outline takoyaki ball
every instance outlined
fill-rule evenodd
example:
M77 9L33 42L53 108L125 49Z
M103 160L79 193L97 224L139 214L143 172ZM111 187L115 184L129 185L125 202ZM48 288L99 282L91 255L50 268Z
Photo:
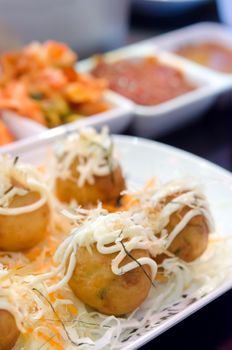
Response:
M107 128L104 128L99 132L92 128L82 128L79 132L68 135L66 139L55 149L54 166L55 181L54 182L54 190L57 196L60 201L68 203L75 199L80 206L89 207L96 205L100 200L104 204L114 205L118 200L122 191L125 190L125 182L114 145Z
M94 176L94 183L90 184L86 182L80 187L77 183L78 179L80 175L76 170L78 163L77 159L71 164L71 178L63 179L57 177L55 187L56 195L60 201L68 203L72 200L76 200L79 205L86 207L93 205L96 205L100 200L102 203L115 204L120 196L120 194L126 187L125 180L122 173L121 167L118 164L113 171L106 175L102 176Z
M0 312L0 349L3 350L11 350L14 346L20 334L20 333L16 325L16 324L15 320L13 316L10 312L1 309Z
M190 262L195 260L203 254L207 247L208 243L209 231L209 227L204 216L202 215L197 215L191 219L185 227L175 238L170 245L168 249L169 251L183 260L187 262ZM186 214L191 208L185 207L181 210L171 215L170 220L166 228L169 233L177 226L180 221Z
M95 247L92 247L92 254L84 247L79 247L76 257L76 266L72 277L69 282L70 287L79 299L89 306L104 314L119 316L131 312L141 305L141 304L146 298L151 287L151 280L147 277L151 276L150 266L144 265L143 268L149 276L144 273L140 266L122 275L115 275L111 269L111 263L115 256L115 254L106 255L99 253ZM134 258L147 257L149 256L148 252L141 250L134 250L131 253ZM131 258L127 256L123 261L123 264L131 262Z
M49 206L46 201L43 205L38 208L31 211L19 214L10 215L6 215L0 214L0 250L9 251L19 251L33 247L35 245L44 239L46 234L50 219L50 211ZM18 208L25 207L37 202L41 199L41 194L37 192L33 191L29 191L28 193L22 196L16 194L12 199L9 205L9 210L13 208Z
M188 262L194 261L202 255L206 249L208 244L208 238L210 231L209 225L206 218L202 213L193 217L176 236L173 240L168 248L168 251L185 261ZM170 234L192 208L186 205L175 212L170 216L168 224L165 228L168 234ZM155 258L157 263L161 263L167 256L165 254L161 254ZM169 203L171 200L175 200L176 196L166 197L165 204Z

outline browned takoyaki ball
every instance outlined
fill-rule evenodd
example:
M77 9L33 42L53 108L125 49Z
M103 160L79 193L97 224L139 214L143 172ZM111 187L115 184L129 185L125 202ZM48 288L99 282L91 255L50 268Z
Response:
M186 262L190 262L195 260L203 254L207 247L208 243L208 239L210 230L206 218L202 215L197 215L192 218L187 224L183 230L177 235L170 245L168 249L169 251ZM170 216L170 220L168 224L165 228L169 234L175 227L176 227L184 216L192 209L185 205L184 207ZM165 256L164 254L155 258L157 262L161 262Z
M55 190L57 196L60 201L68 203L72 200L76 200L78 204L85 207L95 205L100 201L104 203L114 204L119 197L121 192L126 189L125 181L122 172L121 167L118 165L110 174L103 176L94 176L94 184L90 184L86 182L82 187L78 187L77 181L79 174L76 169L78 160L75 160L71 166L71 179L64 179L58 178L56 179Z
M44 239L46 234L50 219L50 212L49 205L46 203L40 207L32 211L21 214L13 215L6 215L0 214L0 250L9 251L19 251L33 247L35 245ZM41 197L40 193L30 191L24 196L15 195L10 203L9 208L19 208L30 205L38 201Z
M20 333L16 325L15 319L14 318L10 312L1 309L0 312L0 349L3 350L11 350L14 346L18 338Z
M209 228L205 218L203 215L199 215L192 218L183 230L178 234L169 247L169 251L177 256L183 260L187 262L193 261L202 255L206 249L208 244ZM181 218L190 210L188 207L184 207L183 209L176 213L171 216L170 221L166 228L170 233L174 228L179 222Z
M117 316L126 314L136 309L146 298L151 287L151 282L140 266L122 275L115 275L111 269L111 264L112 260L115 256L115 254L104 255L98 252L96 248L92 246L92 254L84 247L79 247L76 257L76 266L72 277L68 283L78 298L88 305L100 312L109 315L113 315ZM147 257L149 256L148 252L141 250L135 250L131 252L134 258ZM144 265L143 267L150 278L151 276L150 266ZM133 260L127 256L123 261L123 265Z

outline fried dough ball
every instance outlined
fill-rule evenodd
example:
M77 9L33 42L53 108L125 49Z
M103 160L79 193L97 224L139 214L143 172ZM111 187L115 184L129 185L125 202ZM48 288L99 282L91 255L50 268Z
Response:
M8 350L12 349L16 342L18 338L20 333L16 325L15 319L14 318L10 312L1 309L0 312L0 349L3 350Z
M70 169L71 171L71 179L64 179L58 178L56 179L55 190L57 196L60 201L68 203L72 200L76 200L79 205L86 207L90 205L96 205L99 200L104 203L115 204L120 196L120 194L126 187L124 178L122 172L121 167L118 165L112 172L107 175L101 176L94 176L94 183L90 185L87 181L80 188L77 184L78 179L80 175L76 170L78 163L77 158L71 165Z
M169 251L177 256L186 262L190 262L195 260L203 254L206 249L208 244L209 228L205 219L204 215L199 215L192 218L186 226L177 236L173 241L169 247ZM170 221L166 228L170 233L180 221L181 218L189 211L189 207L184 207L179 213L175 213L171 216Z
M68 283L78 298L88 305L92 307L103 314L119 316L131 312L141 305L141 304L146 298L151 287L151 282L148 277L151 276L150 266L144 265L143 268L148 275L147 277L141 267L138 267L122 275L115 275L111 269L111 265L112 259L117 255L113 254L105 255L98 252L95 246L92 249L92 254L84 247L79 247L76 257L76 266L72 277ZM148 252L141 250L134 250L131 253L134 258L147 257L149 256ZM123 261L123 264L133 261L128 255Z
M90 207L95 205L100 201L104 204L109 205L113 205L117 203L121 192L126 189L125 182L113 141L110 137L108 128L104 128L99 132L90 127L81 129L78 133L70 134L59 146L55 151L54 164L54 172L56 175L54 183L54 190L59 200L63 202L68 203L74 199L78 204L85 207Z
M13 215L6 215L0 214L0 250L9 251L18 251L30 248L32 247L44 239L47 232L47 228L49 224L50 218L50 211L48 203L46 203L39 208L32 211L21 214ZM17 195L14 196L8 208L18 208L30 205L38 201L42 197L39 193L34 191L30 191L23 196Z
M170 252L183 260L187 262L191 262L195 260L201 256L207 248L208 244L208 240L210 229L206 217L202 214L193 217L177 235L171 243L168 249ZM169 234L173 230L180 222L184 217L192 208L185 206L180 209L172 214L170 218L169 222L165 228ZM163 254L154 259L159 263L163 261L166 256ZM168 197L166 202L168 202L176 197Z

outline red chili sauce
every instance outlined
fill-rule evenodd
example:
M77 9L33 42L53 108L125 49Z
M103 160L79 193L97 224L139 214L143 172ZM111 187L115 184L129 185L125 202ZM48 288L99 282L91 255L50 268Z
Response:
M137 104L146 106L157 105L161 103L172 99L195 89L197 88L187 81L183 73L177 69L162 63L153 57L145 57L147 58L129 59L120 60L113 63L107 63L101 58L99 59L95 68L93 69L92 74L97 77L104 78L108 81L110 89L128 98Z
M188 59L197 63L208 67L215 70L226 73L232 73L232 49L221 44L217 43L204 42L197 44L187 45L177 50L176 53Z

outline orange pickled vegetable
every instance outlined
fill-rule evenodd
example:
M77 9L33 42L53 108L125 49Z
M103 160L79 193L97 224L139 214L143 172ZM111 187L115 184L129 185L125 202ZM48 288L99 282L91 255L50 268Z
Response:
M43 43L34 42L28 45L16 52L6 53L0 56L0 109L10 110L33 120L48 127L53 127L76 120L82 117L98 113L110 108L103 100L103 94L107 86L106 82L88 75L76 72L76 65L77 55L69 47L62 43L51 41Z

